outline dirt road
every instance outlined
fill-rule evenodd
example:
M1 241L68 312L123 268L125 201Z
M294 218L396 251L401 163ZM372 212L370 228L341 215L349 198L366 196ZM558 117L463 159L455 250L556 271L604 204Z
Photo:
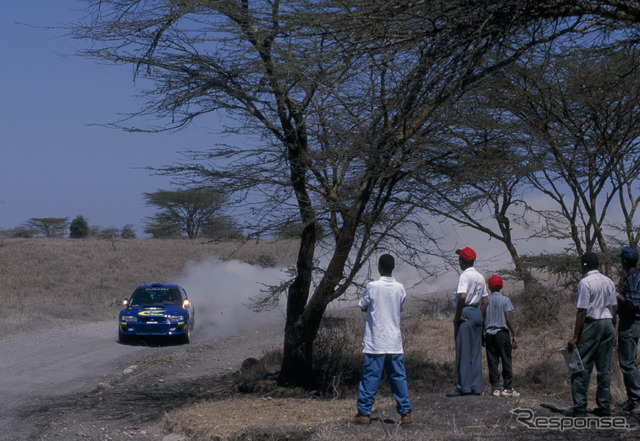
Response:
M274 326L233 337L202 339L195 333L190 345L123 345L116 342L116 321L70 326L0 339L0 440L86 439L163 439L151 429L164 413L186 400L221 393L226 388L217 388L214 379L224 373L236 371L246 357L258 357L281 342L281 326Z

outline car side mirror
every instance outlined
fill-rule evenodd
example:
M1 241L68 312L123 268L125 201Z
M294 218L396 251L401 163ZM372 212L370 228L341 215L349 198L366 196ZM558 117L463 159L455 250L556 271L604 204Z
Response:
M125 307L129 308L130 306L129 301L128 299L124 299L123 302L122 302Z

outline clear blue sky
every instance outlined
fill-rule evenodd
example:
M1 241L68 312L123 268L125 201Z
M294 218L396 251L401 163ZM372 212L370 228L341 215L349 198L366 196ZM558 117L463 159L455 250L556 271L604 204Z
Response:
M155 176L139 168L149 166L157 167L175 163L179 157L178 152L190 149L203 149L215 142L207 127L192 127L176 134L137 134L89 125L116 121L119 114L137 110L141 103L134 95L136 91L131 67L103 65L91 60L72 56L82 43L63 36L63 31L38 29L69 24L81 16L82 0L21 0L0 2L0 80L0 229L14 228L33 217L75 217L82 214L92 226L121 228L126 224L132 224L141 237L144 218L153 214L153 208L145 206L143 193L171 188L168 178Z

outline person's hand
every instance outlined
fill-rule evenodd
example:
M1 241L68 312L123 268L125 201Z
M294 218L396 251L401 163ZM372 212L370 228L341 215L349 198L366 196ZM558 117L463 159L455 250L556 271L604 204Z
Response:
M517 348L517 336L512 336L512 340L511 345L512 343L512 348L515 349Z
M570 340L569 341L567 347L568 351L571 352L573 351L578 342L578 338L575 338L575 337Z
M461 318L454 318L453 322L454 326L454 329L457 330L462 323L467 321L467 319L463 317L459 317Z

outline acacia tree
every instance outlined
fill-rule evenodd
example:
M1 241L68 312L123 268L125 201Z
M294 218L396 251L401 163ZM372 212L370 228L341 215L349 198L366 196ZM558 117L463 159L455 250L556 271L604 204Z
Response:
M500 103L523 123L533 139L527 146L527 155L535 165L535 172L527 176L534 188L555 203L557 209L541 211L548 221L547 234L563 239L570 238L578 254L595 249L606 252L612 234L610 214L618 208L622 212L625 237L624 242L636 246L638 239L638 223L634 218L640 195L634 186L640 173L640 78L638 69L639 53L633 48L598 47L591 49L579 48L554 55L551 63L521 63L512 65L498 81L505 92Z
M36 234L46 237L56 237L54 238L64 237L69 225L68 218L56 218L50 217L48 218L31 218L24 224L27 228L36 232Z
M497 66L480 66L483 54L502 43L500 65L537 42L578 27L580 19L559 28L537 25L516 33L529 19L546 14L539 2L504 1L488 2L454 1L436 2L340 1L207 1L203 0L151 1L97 1L86 26L77 28L78 37L91 39L95 44L84 54L103 60L132 64L157 86L145 93L146 104L138 115L153 115L164 119L167 131L183 127L199 116L222 110L237 122L229 131L258 135L257 145L221 146L206 152L190 152L182 163L160 170L194 185L214 182L234 193L251 211L256 232L270 231L285 223L301 223L300 243L294 277L286 286L287 304L283 363L279 383L314 387L312 347L327 304L346 293L369 258L390 239L398 240L398 249L428 252L421 243L412 239L428 238L425 217L415 211L433 194L428 187L418 187L428 176L437 181L437 171L430 164L453 153L421 141L441 127L436 116L442 104L454 99L464 88ZM318 265L319 225L327 232L326 264Z
M151 193L143 193L148 205L156 207L158 210L155 215L147 220L145 232L152 234L156 237L165 237L185 233L189 239L196 239L206 226L217 224L217 218L226 197L221 192L205 188L189 188L181 190L161 190Z
M517 222L528 229L527 240L539 237L551 237L561 240L571 239L578 255L597 246L604 252L618 231L624 231L623 243L637 245L638 225L634 218L640 195L634 185L640 171L640 157L638 107L640 100L636 50L628 47L612 45L587 48L583 44L548 48L535 52L473 87L446 117L455 119L456 124L448 129L446 142L468 146L441 165L443 173L462 184L453 195L441 186L435 189L441 195L429 211L451 219L460 225L472 228L504 243L512 258L516 274L527 283L535 282L527 266L536 260L520 256L511 233L511 224ZM559 208L542 210L527 201L542 194ZM616 201L622 215L622 227L612 225L611 216ZM534 227L524 214L530 217L537 214L542 223Z
M520 256L516 242L527 237L514 235L513 226L518 224L525 232L528 228L530 212L526 196L529 186L527 177L535 171L535 165L529 159L528 149L524 146L530 142L530 136L522 130L522 125L508 112L495 106L494 77L489 77L476 83L471 90L443 115L446 120L456 122L443 130L439 143L455 153L433 164L441 178L437 181L425 181L420 184L429 188L438 196L428 201L425 209L430 213L453 221L456 225L472 229L504 244L514 265L516 277L524 281L526 286L536 281ZM535 231L524 234L535 235Z

